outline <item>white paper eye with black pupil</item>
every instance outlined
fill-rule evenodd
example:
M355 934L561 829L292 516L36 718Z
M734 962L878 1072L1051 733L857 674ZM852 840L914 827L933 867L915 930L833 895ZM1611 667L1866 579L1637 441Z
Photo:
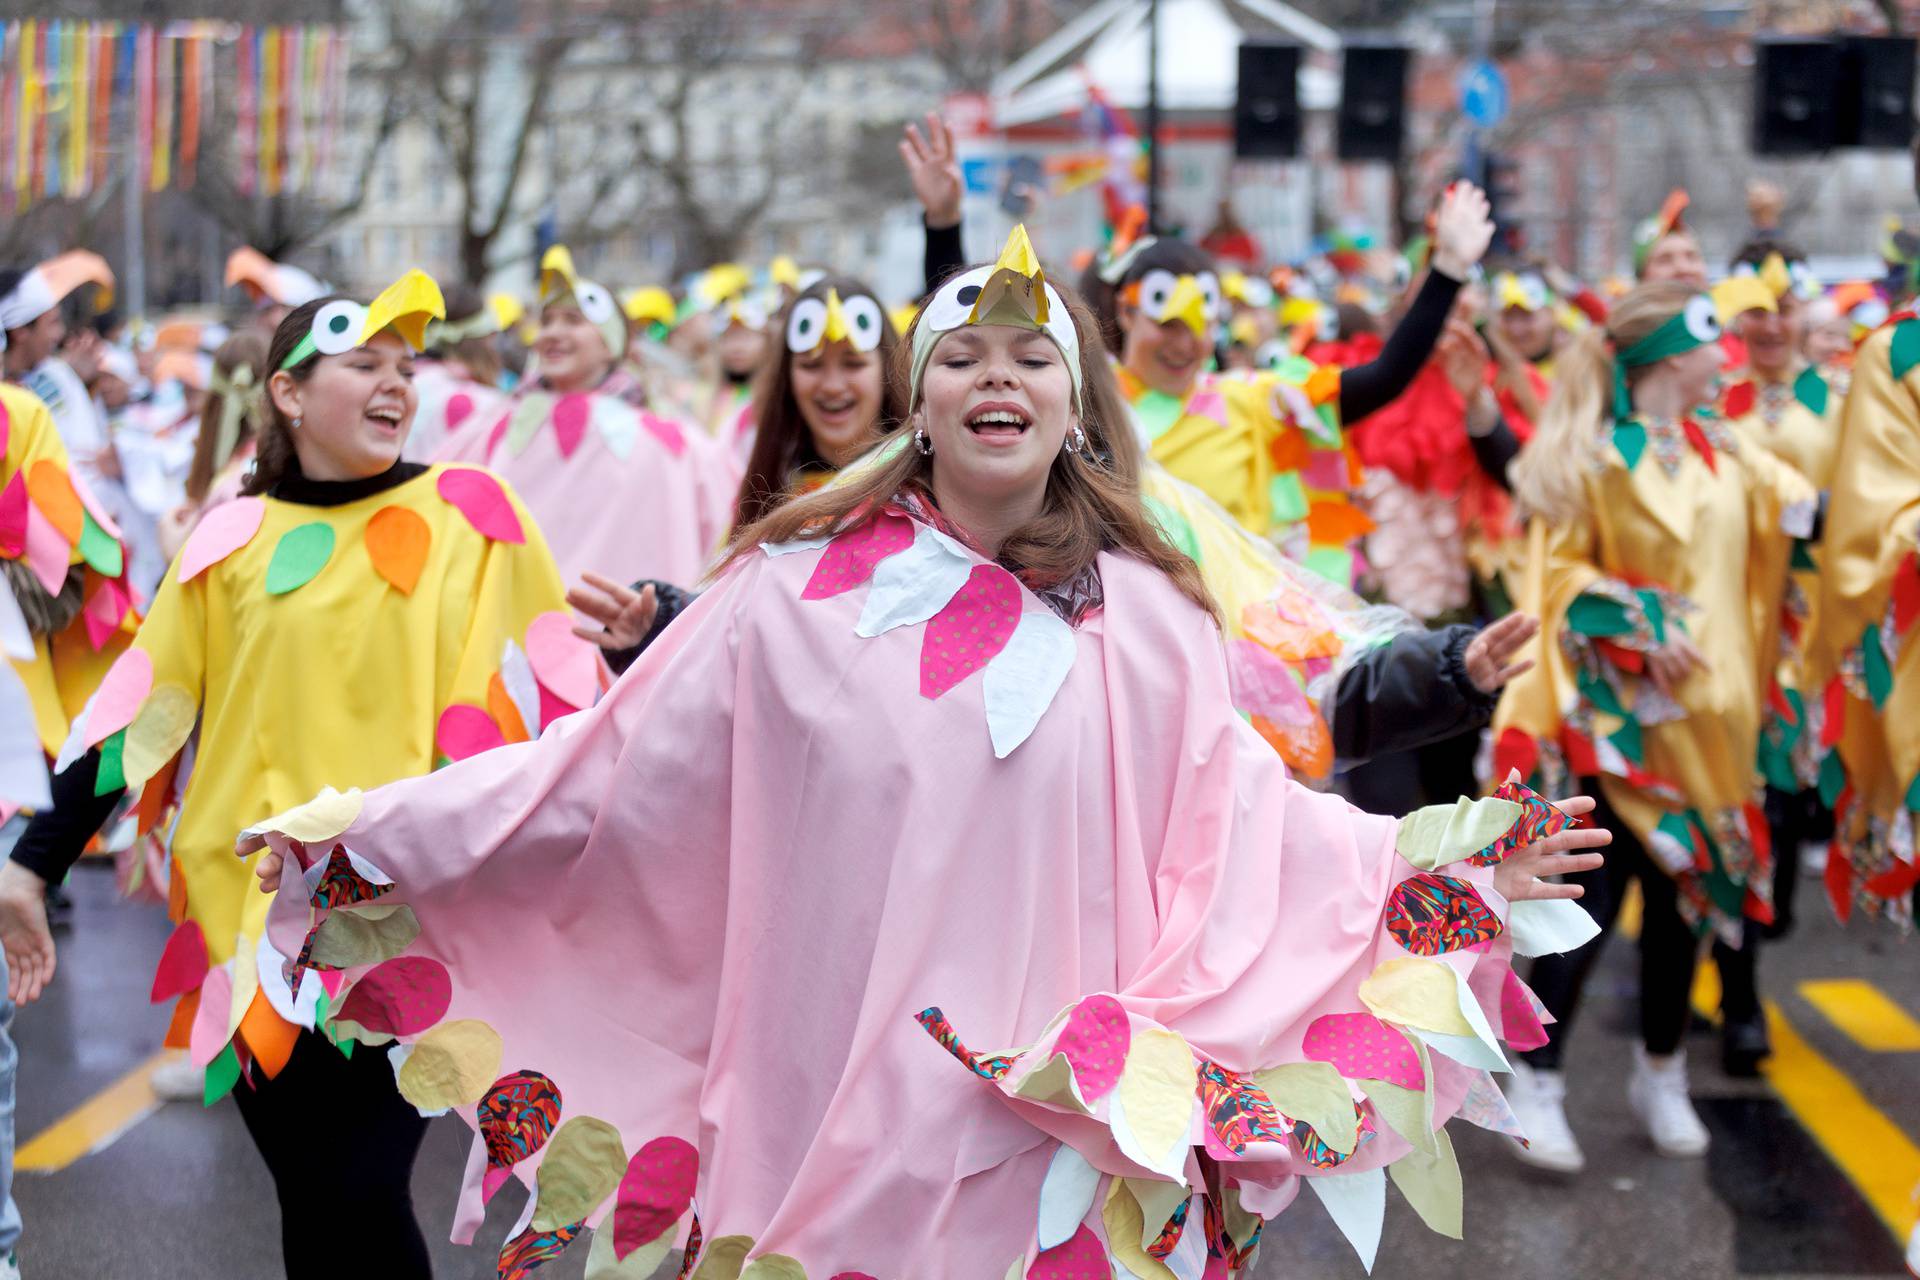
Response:
M592 324L596 326L604 324L613 319L617 312L615 300L609 292L598 284L582 281L574 288L574 298L583 316Z
M1804 299L1810 300L1819 296L1821 291L1818 281L1808 264L1799 260L1789 265L1789 275L1794 293Z
M825 300L816 297L801 299L794 304L788 318L786 340L789 351L795 353L813 352L820 344L825 330L828 310Z
M1684 323L1689 333L1702 344L1718 341L1721 335L1721 329L1716 317L1714 305L1710 298L1700 295L1689 300L1684 309Z
M872 297L856 295L843 300L842 310L851 346L860 352L871 352L878 346L885 321L879 305Z
M1177 279L1172 273L1162 269L1154 269L1145 273L1139 282L1138 307L1149 316L1157 319L1163 314L1177 286Z
M1276 338L1265 342L1255 352L1254 359L1257 366L1264 369L1277 370L1291 352L1283 340Z
M359 346L366 318L366 309L359 304L349 300L336 300L323 307L315 314L311 330L316 350L325 355L332 356L345 354Z
M1222 288L1216 275L1211 272L1202 272L1195 277L1204 299L1208 317L1215 320L1224 318L1225 312L1222 299Z
M991 268L976 268L957 277L941 287L929 302L918 322L920 326L930 332L945 333L969 323L972 310L979 297L981 289L991 274Z

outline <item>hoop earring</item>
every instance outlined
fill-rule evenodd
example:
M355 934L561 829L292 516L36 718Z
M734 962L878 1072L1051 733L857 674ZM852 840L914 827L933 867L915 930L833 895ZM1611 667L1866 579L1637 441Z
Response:
M915 449L922 456L932 456L934 451L931 442L923 428L916 428L912 438Z
M1082 427L1077 424L1071 428L1063 442L1063 451L1070 455L1079 455L1085 452L1087 447L1087 437Z

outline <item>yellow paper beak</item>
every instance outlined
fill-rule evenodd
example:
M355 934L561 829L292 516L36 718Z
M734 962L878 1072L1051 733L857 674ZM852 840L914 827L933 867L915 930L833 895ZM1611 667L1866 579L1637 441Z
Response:
M96 310L103 310L112 304L115 279L105 259L99 255L85 250L74 250L59 255L41 264L39 268L56 298L64 299L83 284L92 283L99 289L95 302Z
M562 245L554 245L548 249L541 262L540 300L544 304L573 293L580 281L569 249Z
M1197 280L1192 275L1182 275L1158 320L1162 323L1179 320L1187 324L1196 336L1204 340L1210 321L1206 299Z
M1783 257L1777 253L1771 253L1764 261L1758 270L1758 277L1773 293L1776 297L1784 296L1793 286L1791 273Z
M1046 325L1049 317L1044 274L1024 225L1016 224L979 295L969 316L969 323L982 323L1007 299L1012 299L1024 317L1036 327Z
M774 258L769 265L768 271L770 280L777 285L789 288L798 288L799 270L794 259L786 255L779 255Z
M654 322L671 324L676 310L672 295L665 289L658 286L647 286L632 291L627 297L623 309L630 320L637 324Z
M398 334L415 350L424 348L426 327L433 320L446 318L445 300L437 283L422 271L415 268L384 290L368 307L366 324L360 340L362 345L381 332L391 329Z
M830 289L827 298L827 318L822 332L821 345L837 341L846 341L850 334L843 307L836 290Z
M891 319L895 332L902 335L906 334L919 312L919 306L908 304L894 309L890 314Z
M505 292L499 292L489 296L487 303L495 318L502 332L511 331L525 315L525 307L517 297Z
M1289 297L1279 310L1279 322L1283 327L1290 328L1316 325L1321 305L1318 301L1309 298Z
M750 276L744 267L734 263L726 263L713 266L706 272L701 288L710 303L717 304L743 293L751 283Z
M1778 311L1778 295L1758 276L1730 276L1715 284L1710 291L1719 321L1723 327L1729 327L1740 314L1747 310Z

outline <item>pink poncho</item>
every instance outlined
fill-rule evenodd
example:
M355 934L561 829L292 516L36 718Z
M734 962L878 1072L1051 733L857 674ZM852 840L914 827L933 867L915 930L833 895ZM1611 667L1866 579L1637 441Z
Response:
M647 577L690 586L702 577L730 526L739 473L730 452L705 431L655 413L608 392L558 394L533 387L518 393L484 425L456 434L444 456L484 464L506 478L536 518L568 583L590 570L623 583Z
M1458 1235L1461 1180L1441 1122L1458 1112L1493 1128L1512 1124L1487 1071L1504 1065L1497 1041L1544 1043L1536 1004L1509 969L1510 954L1553 944L1563 917L1510 909L1490 884L1508 849L1567 821L1528 792L1425 811L1398 824L1293 784L1274 752L1232 711L1218 630L1161 575L1132 558L1101 556L1104 604L1072 630L1011 575L931 528L892 512L858 532L758 551L731 569L593 709L557 721L544 736L360 796L331 794L257 828L289 856L270 926L282 951L347 970L331 1030L376 1044L397 1037L401 1092L422 1109L454 1108L478 1128L453 1233L470 1240L492 1190L515 1174L537 1188L501 1259L502 1275L523 1275L598 1222L591 1251L636 1276L684 1244L695 1276L986 1280L1109 1275L1109 1257L1139 1277L1227 1277L1245 1267L1265 1218L1312 1184L1370 1263L1384 1207L1384 1166L1430 1226Z

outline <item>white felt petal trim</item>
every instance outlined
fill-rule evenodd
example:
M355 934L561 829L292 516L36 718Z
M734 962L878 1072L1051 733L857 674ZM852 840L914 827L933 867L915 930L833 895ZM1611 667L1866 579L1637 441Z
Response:
M315 1027L318 1003L324 989L319 975L310 969L303 974L297 996L290 988L284 977L286 959L263 932L256 947L257 983L276 1013L286 1021L309 1030Z
M34 719L31 698L23 682L10 666L0 660L0 723L9 727L0 733L0 814L9 808L48 809L52 803L47 767L39 739L32 729Z
M1148 1150L1128 1120L1124 1104L1117 1090L1106 1099L1109 1110L1109 1126L1122 1153L1136 1164L1157 1174L1169 1181L1185 1185L1186 1159L1190 1145L1188 1135L1183 1135L1164 1152L1155 1153Z
M86 726L93 710L98 693L89 696L80 714L71 721L69 734L58 751L54 764L54 773L62 773L86 752Z
M1383 1224L1385 1204L1385 1175L1383 1169L1375 1168L1360 1173L1305 1177L1305 1181L1315 1192L1335 1223L1355 1249L1369 1275L1376 1259Z
M1599 935L1599 927L1590 915L1571 899L1536 899L1511 902L1509 909L1508 926L1515 954L1528 957L1572 951Z
M782 543L763 543L760 548L770 557L779 557L806 551L823 549L834 540L833 535L824 535L819 537L798 539Z
M623 461L630 457L639 433L642 428L638 411L624 401L612 396L600 395L594 397L590 412L590 425L611 453Z
M32 637L9 582L0 582L0 651L5 657L23 662L33 661L35 653Z
M1101 1175L1070 1145L1061 1143L1053 1156L1041 1188L1038 1207L1038 1243L1041 1250L1051 1249L1070 1240L1091 1208Z
M511 638L504 642L500 668L502 684L521 719L523 726L530 737L539 737L541 727L538 683L527 655Z
M984 703L995 756L1004 759L1030 735L1056 695L1074 663L1077 647L1071 627L1043 606L1025 611L1005 647L986 665L983 686Z
M393 883L390 877L376 866L345 846L341 846L353 870L374 885L389 885ZM320 881L331 858L331 850L324 856L316 856L311 865L303 871L303 879L308 896L313 893Z
M967 581L974 562L956 542L925 526L918 526L912 546L881 561L872 575L867 598L855 633L869 639L898 627L925 622L940 612Z

